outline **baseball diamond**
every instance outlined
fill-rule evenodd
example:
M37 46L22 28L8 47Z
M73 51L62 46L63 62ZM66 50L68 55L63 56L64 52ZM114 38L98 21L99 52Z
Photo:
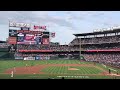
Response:
M49 78L60 79L62 76L66 78L67 79L99 79L114 79L115 77L119 79L120 77L120 76L116 74L117 73L113 71L111 72L113 73L109 74L108 70L110 66L107 66L106 68L102 65L97 63L95 66L94 63L81 61L77 60L58 60L42 61L16 61L10 60L12 61L0 61L0 78L3 79L44 79ZM78 69L76 70L68 70L71 68ZM13 70L13 77L11 77L11 73ZM119 73L120 71L119 69L114 68L116 71L117 69ZM27 67L26 65L27 63ZM113 68L112 66L111 68Z
M24 19L19 19L23 15L25 11L23 11L22 14L20 12L16 14L15 15L18 15L18 20L15 17L17 17L13 15L13 20L16 20L15 21L9 20L9 25L7 25L6 20L5 21L6 25L3 26L1 30L3 29L4 31L4 27L9 26L8 32L8 36L6 37L6 41L1 40L5 36L7 35L0 35L0 79L56 79L110 79L120 79L120 26L116 26L109 28L91 31L89 31L89 29L94 27L95 28L97 27L96 23L99 22L100 19L96 22L93 24L88 24L89 23L87 22L82 22L84 23L88 23L85 25L80 26L82 20L87 20L87 17L86 19L82 19L79 17L84 16L82 17L91 16L97 16L97 13L96 15L92 15L93 12L88 12L87 14L82 12L78 12L79 14L69 11L69 13L65 11L61 13L62 12L56 12L55 10L54 14L52 11L45 13L41 15L42 12L31 12L30 10L28 14L26 11L25 17L30 15L29 14L31 13L31 18L26 19L24 23L17 22L19 20L23 20ZM0 19L4 19L7 17L12 19L12 15L15 11L5 12L0 14L0 16L3 15L4 17ZM116 20L120 21L118 16L119 16L119 12L117 16L116 14L115 20ZM75 23L69 21L69 14L72 19ZM104 22L105 18L101 17L102 22ZM117 25L117 21L115 24L114 21L110 23L112 23ZM111 16L109 17L113 17L112 16L109 12L108 18L110 14ZM102 15L98 15L100 18L103 14ZM76 26L77 30L74 30ZM97 19L97 18L92 17L92 18ZM6 13L5 17L4 14L4 13ZM94 26L89 26L89 25L93 25ZM32 19L32 20L28 20L28 19ZM40 19L40 23L38 22ZM100 23L97 25L101 25ZM78 33L78 29L80 33ZM33 20L34 18L36 21ZM62 15L63 17L60 16ZM45 20L44 22L42 21ZM38 25L33 25L36 24Z

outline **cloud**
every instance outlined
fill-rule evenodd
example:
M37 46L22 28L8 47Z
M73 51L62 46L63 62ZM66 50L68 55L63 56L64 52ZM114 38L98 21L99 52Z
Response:
M80 11L82 12L75 11L69 12L71 11L62 11L67 15L65 16L57 16L62 12L56 12L56 16L48 14L52 12L50 11L7 11L9 12L5 11L0 11L0 24L8 24L8 20L12 20L18 22L22 22L34 24L46 24L46 22L49 23L54 23L62 27L65 26L63 27L67 27L75 30L78 29L74 24L73 26L73 21L77 20L84 21L85 21L85 20L89 22L89 20L87 19L89 15L94 16L98 16L104 13L100 12L102 13L87 11L89 12L85 11Z
M48 22L52 23L51 22L60 25L58 26L63 26L68 27L72 29L77 28L71 24L73 23L67 21L64 16L63 18L59 17L50 16L47 11L43 12L44 11L40 12L42 11L38 12L34 12L26 11L28 12L22 11L15 11L9 12L11 11L7 12L0 12L0 20L1 18L0 24L6 24L8 21L8 19L14 21L18 22L22 22L36 24L46 24L46 21L48 24Z

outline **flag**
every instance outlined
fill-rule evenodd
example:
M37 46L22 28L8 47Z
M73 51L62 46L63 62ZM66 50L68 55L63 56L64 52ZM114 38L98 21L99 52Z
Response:
M51 37L54 38L55 37L55 33L53 33L55 32L51 33Z

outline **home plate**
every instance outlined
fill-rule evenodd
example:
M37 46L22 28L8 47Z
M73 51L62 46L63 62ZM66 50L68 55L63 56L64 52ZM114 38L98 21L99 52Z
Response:
M68 68L68 70L78 70L80 69L74 68Z

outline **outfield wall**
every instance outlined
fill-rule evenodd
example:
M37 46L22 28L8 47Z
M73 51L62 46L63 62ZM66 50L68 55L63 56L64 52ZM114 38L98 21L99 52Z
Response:
M4 52L0 52L0 61L1 59L4 60L2 59L7 60L14 60L14 53Z

